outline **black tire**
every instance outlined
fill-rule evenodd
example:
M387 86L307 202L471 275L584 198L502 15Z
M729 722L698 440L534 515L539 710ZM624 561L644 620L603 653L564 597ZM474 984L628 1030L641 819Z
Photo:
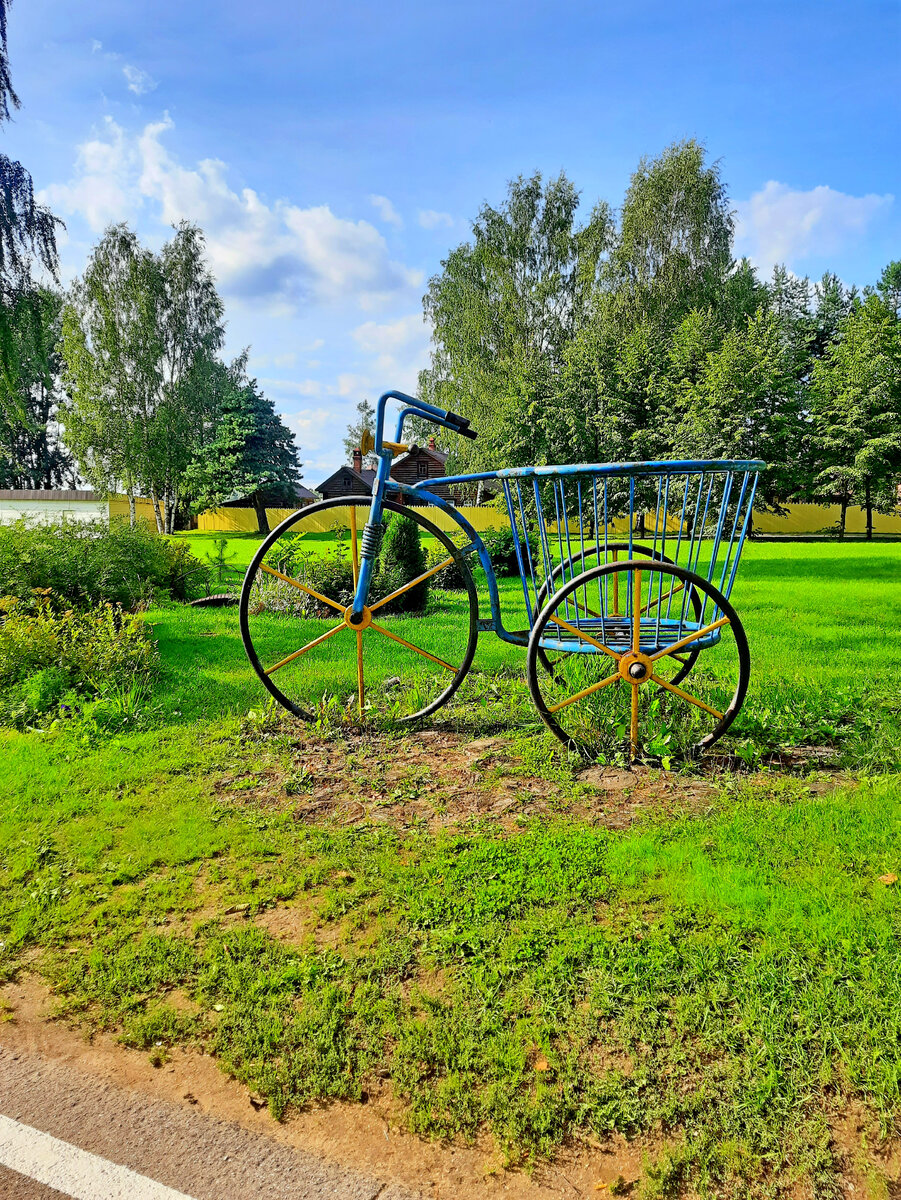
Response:
M716 723L702 738L667 757L676 760L695 759L704 753L727 732L741 709L747 690L750 674L750 655L746 636L739 617L731 603L717 588L702 577L674 564L657 561L650 562L633 559L592 568L571 580L548 600L534 624L528 646L527 675L530 692L538 713L552 733L573 750L585 753L589 748L563 727L548 703L544 693L552 681L545 678L543 686L537 668L541 640L552 616L574 591L605 576L618 572L631 574L635 570L653 573L663 573L681 582L684 587L703 594L728 620L728 626L734 638L737 662L735 687L726 709L715 713ZM620 693L622 680L613 684L607 691L611 695ZM658 761L661 756L651 754L643 757ZM636 750L633 744L629 749L634 759Z
M268 535L255 554L247 570L241 592L239 614L242 641L250 663L262 683L279 704L299 718L309 721L315 720L318 714L287 695L266 672L254 643L250 609L255 583L260 572L260 566L269 550L287 533L291 533L306 520L330 509L354 507L361 510L357 528L361 534L370 509L371 498L367 496L349 496L325 500L297 511L281 523ZM478 637L478 597L470 569L464 557L446 533L416 511L386 500L383 506L385 511L416 522L422 531L439 542L453 559L463 581L468 613L466 620L465 647L460 662L447 686L428 702L414 712L395 717L402 722L412 722L426 717L448 702L460 686L472 663Z
M543 582L536 596L536 607L541 608L550 592L550 584L559 577L564 576L567 569L572 569L574 562L584 562L588 558L598 554L598 547L589 547L588 549L559 564L554 570L551 576ZM685 679L696 663L701 652L695 649L684 657L684 665L671 681L676 686ZM633 556L647 557L663 563L672 564L673 560L651 548L633 544L630 551ZM604 553L618 553L623 552L628 556L630 552L629 543L609 543L599 549ZM543 649L538 649L538 660L549 675L554 675L554 664L548 658ZM700 617L702 603L693 591L692 602L696 617Z

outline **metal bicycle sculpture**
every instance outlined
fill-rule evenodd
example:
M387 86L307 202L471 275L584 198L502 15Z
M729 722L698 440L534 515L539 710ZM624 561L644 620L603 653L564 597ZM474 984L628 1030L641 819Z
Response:
M526 647L528 684L534 705L549 730L571 747L597 756L627 752L630 758L696 757L720 738L738 715L747 690L750 662L746 633L729 599L748 528L761 461L679 461L513 468L404 484L389 479L393 458L411 448L401 443L405 420L413 415L469 438L477 437L466 419L399 392L388 392L378 400L373 447L379 461L371 495L329 499L295 512L267 536L249 566L241 594L240 621L245 649L261 681L280 704L301 718L315 719L327 705L356 703L360 713L380 708L402 721L420 720L450 700L471 668L479 633L493 632L503 641ZM428 486L472 483L492 480L506 505L522 590L500 586L485 544L465 516ZM441 550L402 578L380 570L380 551L387 513L391 521L409 522L415 544L424 533ZM404 614L404 598L443 572L454 572L452 590L432 590L427 617ZM401 402L394 443L382 437L388 401ZM411 506L432 507L444 516L443 529ZM491 615L480 619L475 569ZM338 541L326 526L330 509L336 510ZM389 491L408 501L404 506L386 498Z

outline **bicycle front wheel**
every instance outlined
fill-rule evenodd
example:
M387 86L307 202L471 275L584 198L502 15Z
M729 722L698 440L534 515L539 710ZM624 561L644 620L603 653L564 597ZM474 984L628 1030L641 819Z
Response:
M245 650L260 681L282 706L302 719L313 720L331 708L360 715L389 717L408 722L423 718L447 703L459 687L471 665L477 639L478 599L470 568L449 536L421 514L389 501L384 504L389 523L401 523L388 535L376 562L370 596L360 626L350 624L350 612L361 559L360 542L372 499L351 496L323 501L298 511L276 528L263 542L248 568L240 599L240 625Z

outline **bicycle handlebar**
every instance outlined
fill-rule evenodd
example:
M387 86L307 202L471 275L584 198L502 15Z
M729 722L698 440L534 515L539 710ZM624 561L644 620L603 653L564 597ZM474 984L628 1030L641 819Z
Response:
M442 410L428 403L417 398L398 391L386 392L380 399L379 404L383 408L388 399L394 399L419 413L427 419L445 427L456 433L473 440L477 439L478 433L470 428L470 420L449 410Z

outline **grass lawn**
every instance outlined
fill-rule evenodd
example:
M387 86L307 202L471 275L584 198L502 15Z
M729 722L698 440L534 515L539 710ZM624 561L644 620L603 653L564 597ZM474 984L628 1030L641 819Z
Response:
M0 817L0 979L28 967L53 984L62 1013L110 1029L162 1061L171 1045L199 1044L282 1113L295 1104L391 1094L413 1129L427 1136L470 1137L487 1128L514 1163L549 1154L566 1139L603 1140L612 1130L647 1142L649 1157L641 1194L833 1194L842 1178L888 1196L880 1139L895 1137L901 1105L899 892L890 877L901 874L901 695L900 546L751 544L732 595L750 638L755 674L736 737L752 769L727 773L635 774L636 804L622 823L603 772L582 770L532 717L521 681L524 653L484 634L461 703L438 714L423 733L362 725L334 713L314 729L269 713L242 651L234 610L155 609L147 615L159 640L164 672L151 702L114 730L81 719L50 733L1 734L7 767ZM785 747L820 747L843 786L807 770L821 759ZM229 539L249 560L258 538ZM859 1116L851 1137L842 1118L852 1105Z

